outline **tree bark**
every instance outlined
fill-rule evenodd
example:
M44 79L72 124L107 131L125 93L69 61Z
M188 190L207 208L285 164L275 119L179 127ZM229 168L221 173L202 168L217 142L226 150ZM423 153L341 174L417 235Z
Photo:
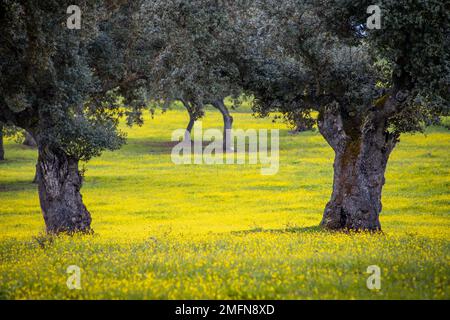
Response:
M91 216L82 201L82 197L80 193L80 189L82 185L82 177L78 168L78 160L67 155L61 150L52 150L48 147L39 145L39 151L37 168L38 184L40 203L44 218L47 232L51 234L66 233L72 234L76 232L81 232L86 233L91 232Z
M36 141L35 140L33 136L27 131L25 131L25 138L23 144L23 145L31 147L37 147Z
M192 130L196 120L194 113L191 107L187 101L182 100L182 102L188 112L189 116L189 122L187 126L185 135L184 140L185 141L187 142L193 140L191 139L192 135Z
M0 124L0 161L4 160L5 159L4 156L5 152L4 151L3 132L3 124Z
M330 200L326 206L321 224L325 228L335 230L369 230L374 231L381 230L379 215L382 209L381 198L382 188L385 182L384 176L389 156L398 141L398 135L387 132L386 121L377 121L369 117L362 123L361 127L347 126L339 111L328 111L322 113L318 122L320 131L335 152L333 190Z
M224 125L223 136L223 148L224 152L233 151L233 149L231 145L232 141L231 140L231 131L233 122L233 118L230 114L222 99L218 99L213 102L212 105L222 113Z

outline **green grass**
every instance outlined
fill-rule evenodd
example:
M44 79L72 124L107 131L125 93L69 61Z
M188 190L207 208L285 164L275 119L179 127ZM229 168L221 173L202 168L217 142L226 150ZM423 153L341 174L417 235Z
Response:
M331 191L333 153L319 133L307 132L292 137L284 125L271 123L270 119L256 119L246 112L234 112L235 128L280 128L280 170L276 176L260 175L260 165L174 165L171 161L171 131L186 126L187 115L180 107L146 121L144 127L128 129L128 144L115 153L108 152L86 164L86 180L82 191L85 202L92 215L95 235L51 239L41 235L44 227L35 185L30 183L34 174L36 151L10 141L6 142L6 161L0 164L0 298L9 299L97 298L150 299L350 299L449 299L450 181L449 170L450 132L442 127L429 128L426 135L403 135L388 164L381 219L384 234L346 234L324 232L317 227ZM68 290L66 286L66 267L77 264L82 270L81 290ZM381 269L381 291L369 291L366 286L368 265L378 265ZM221 114L208 110L203 124L204 128L221 127Z

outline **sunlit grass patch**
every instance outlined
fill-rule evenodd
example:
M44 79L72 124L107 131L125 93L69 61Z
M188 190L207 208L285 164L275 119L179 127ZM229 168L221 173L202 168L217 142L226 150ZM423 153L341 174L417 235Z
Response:
M342 298L383 299L396 298L449 299L450 180L449 167L450 134L447 129L435 127L429 129L426 135L403 135L388 164L381 219L384 234L350 234L325 232L318 227L324 207L331 193L333 152L317 132L306 132L291 137L285 125L265 119L255 119L248 113L234 113L235 128L280 128L280 171L274 176L260 175L261 165L174 165L170 158L172 130L186 127L187 115L181 108L147 118L144 126L132 128L122 127L128 134L128 143L118 152L108 152L86 164L86 179L82 191L84 201L92 214L95 234L91 236L60 237L49 239L42 235L44 224L33 179L36 151L10 141L6 143L6 162L0 164L0 298L15 299L61 298L236 299L338 299ZM382 270L381 291L373 292L366 288L366 270L369 265L378 265ZM82 290L68 290L66 269L70 265L78 265L82 271ZM208 109L203 124L204 128L221 128L221 115Z

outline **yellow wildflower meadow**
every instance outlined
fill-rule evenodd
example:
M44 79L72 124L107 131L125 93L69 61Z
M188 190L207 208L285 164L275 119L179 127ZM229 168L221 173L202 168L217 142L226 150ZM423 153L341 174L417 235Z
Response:
M350 234L326 232L317 227L331 192L333 152L316 131L290 136L285 125L265 119L257 119L247 112L234 112L235 128L280 128L280 166L278 174L271 176L260 175L260 165L174 165L171 161L171 134L174 129L185 128L188 114L176 108L153 118L147 117L144 127L123 128L128 134L128 144L116 152L107 152L86 164L85 181L82 191L85 203L92 214L95 235L51 238L43 234L44 224L33 179L36 151L10 140L6 142L6 161L0 164L0 299L407 299L449 299L450 257L450 162L450 132L442 127L429 128L426 135L403 135L389 162L383 195L382 234ZM381 290L369 290L366 284L369 265L379 266L381 271ZM69 265L79 266L81 273L80 290L69 290L66 284ZM203 122L203 128L221 128L220 113L208 110Z

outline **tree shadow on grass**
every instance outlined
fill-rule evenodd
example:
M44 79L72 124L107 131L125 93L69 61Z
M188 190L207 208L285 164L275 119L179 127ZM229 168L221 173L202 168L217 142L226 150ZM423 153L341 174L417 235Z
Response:
M126 147L123 148L126 150L127 154L131 153L140 154L171 154L172 148L179 142L166 141L150 140L152 139L147 140L143 139L129 139Z
M10 192L23 191L27 191L31 190L35 191L37 187L37 185L33 183L32 182L31 180L27 181L28 180L24 180L20 181L12 181L0 182L0 192Z
M230 232L234 235L243 235L259 233L267 233L284 234L291 233L302 234L306 233L309 234L322 233L326 233L330 232L317 225L313 225L315 226L299 227L288 227L276 229L253 228L253 229L237 231Z
M140 138L138 139L129 139L127 146L122 149L128 154L154 154L159 155L163 154L171 155L173 148L181 141L172 141L150 140L152 139L146 140ZM202 149L198 151L194 149L194 144L195 143L191 142L191 154L197 153L202 154L204 149L212 143L209 141L202 141ZM245 148L248 150L248 147ZM220 144L222 143L220 140Z

